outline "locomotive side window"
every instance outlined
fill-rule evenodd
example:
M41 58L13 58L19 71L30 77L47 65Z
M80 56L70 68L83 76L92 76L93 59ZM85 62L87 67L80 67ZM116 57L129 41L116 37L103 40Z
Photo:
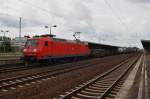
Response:
M32 40L27 40L26 44L24 45L27 46L37 46L38 42L38 40L36 40L30 39Z
M48 41L45 41L44 46L48 46Z

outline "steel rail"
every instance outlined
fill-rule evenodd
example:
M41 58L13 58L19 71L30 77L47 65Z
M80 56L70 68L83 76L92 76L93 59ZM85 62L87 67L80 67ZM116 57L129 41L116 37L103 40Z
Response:
M80 69L91 66L91 65L95 65L101 63L97 60L96 60L92 62L91 61L80 63L78 63L78 66L74 67L74 66L69 68L67 67L62 67L52 70L51 70L44 72L37 73L23 76L13 77L0 80L0 87L1 91L3 89L7 89L14 86L20 85L34 81L40 80L40 79L52 77L63 73L69 72L75 70ZM64 63L63 65L65 65Z
M122 63L118 65L108 71L107 71L104 73L100 75L86 83L84 83L78 87L74 90L71 90L71 92L65 92L68 94L64 95L60 95L60 99L68 99L72 97L77 99L79 97L74 97L78 94L77 93L79 94L82 90L84 93L91 94L85 91L83 91L84 89L89 87L91 85L97 81L100 81L98 80L102 79L107 76L113 72L116 72L117 69L125 63ZM108 87L104 90L106 91L101 92L104 93L100 95L100 92L98 97L94 97L94 95L90 97L91 96L88 96L86 97L86 94L85 96L86 98L93 99L93 98L98 99L102 99L108 95L108 94L113 88L120 80L127 72L136 62L137 60L138 62L139 57L139 56L134 59L136 60L133 60L133 64L132 62L128 67L118 78L113 84L109 85L111 87ZM92 94L94 94L93 92ZM97 94L96 92L95 94Z

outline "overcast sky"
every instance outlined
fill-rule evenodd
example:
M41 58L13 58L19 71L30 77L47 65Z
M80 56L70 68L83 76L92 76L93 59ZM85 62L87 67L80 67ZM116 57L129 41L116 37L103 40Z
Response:
M56 35L61 38L73 39L73 33L78 31L82 32L80 39L85 41L89 41L101 43L114 45L121 46L137 46L141 48L140 39L150 39L150 0L0 0L0 30L7 30L11 31L5 35L12 37L18 36L19 28L18 30L19 24L19 17L22 17L22 35L30 35L50 33L48 29L44 28L45 25L57 25L57 27L52 29L52 33ZM2 32L0 35L3 35Z

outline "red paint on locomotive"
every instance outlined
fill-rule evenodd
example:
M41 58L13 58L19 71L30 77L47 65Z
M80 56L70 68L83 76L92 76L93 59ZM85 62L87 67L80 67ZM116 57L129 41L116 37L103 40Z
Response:
M49 59L58 58L68 57L83 56L88 56L90 54L90 50L87 43L83 42L75 41L60 39L53 38L49 37L41 37L39 38L32 38L28 39L24 48L23 51L24 58L33 58L33 59L38 61L39 60Z

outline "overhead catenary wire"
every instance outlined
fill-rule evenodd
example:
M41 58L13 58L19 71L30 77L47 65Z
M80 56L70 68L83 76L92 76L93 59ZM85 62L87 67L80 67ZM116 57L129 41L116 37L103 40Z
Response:
M116 18L119 22L119 23L123 28L127 30L128 29L126 25L122 20L125 20L125 18L118 14L120 13L116 13L116 11L114 11L114 9L110 3L111 2L109 2L106 0L104 0L104 2L110 9L114 15L115 18L116 16ZM123 38L125 42L127 39L127 38ZM127 44L128 46L128 42L126 42Z
M53 14L57 15L51 11L47 9L45 9L36 5L31 3L24 0L17 0L15 1L19 2L23 4L26 4L29 8L33 8L37 10L37 9L41 10L40 13L46 13L44 14L39 14L41 15L40 16L42 15L43 16L48 19L44 21L40 21L42 20L37 18L32 19L25 16L19 15L18 16L14 15L13 15L7 12L10 10L14 11L15 10L17 12L22 11L20 10L15 7L8 4L7 3L4 10L7 10L2 14L6 14L6 15L15 17L19 19L21 16L23 20L27 20L29 24L30 22L32 25L33 22L37 22L43 24L44 25L51 24L51 21L49 24L48 20L49 22L48 16L49 15L49 17L51 17L51 20L54 20L52 16L54 16L51 14ZM47 15L45 15L46 14L47 14L49 14Z
M24 4L29 5L27 6L35 9L40 10L40 12L45 13L45 14L44 14L40 14L46 16L47 17L47 15L44 15L46 14L51 15L56 15L58 17L62 17L58 15L60 14L58 14L52 11L39 6L30 2L26 0L15 0L17 1ZM124 22L122 21L123 19L124 18L120 16L122 15L120 15L115 12L113 7L110 2L107 1L109 0L104 0L105 4L109 7L116 18L119 22L120 25L124 27L126 27ZM34 20L30 18L24 17L26 16L21 16L23 19L24 20L32 21ZM13 10L12 8L14 8L12 7L10 8L10 6L7 6L7 10L9 10ZM19 18L20 16L17 16L19 20ZM37 18L34 19L35 21L36 19ZM40 23L40 20L39 21ZM14 10L15 8L16 9L15 7Z
M114 15L114 18L115 16L118 21L119 21L120 25L124 26L125 25L120 16L118 16L114 10L114 9L111 5L107 0L104 0L104 2L110 9Z
M19 17L17 18L21 17L26 20L31 21L36 20L37 21L42 21L40 19L38 20L36 18L32 19L21 15L16 16L12 15L10 16ZM7 12L8 12L8 10L14 11L15 10L17 12L21 11L20 10L16 8L11 6L7 6L7 10L5 13L8 14ZM41 15L46 17L48 17L44 14L39 15L41 16ZM31 7L30 5L29 7ZM45 13L45 12L44 11L44 13ZM10 15L11 14L9 14L9 15Z
M62 17L60 15L53 12L47 9L46 9L34 4L24 0L18 0L18 2L22 2L24 4L30 5L30 7L36 8L50 15L56 15L58 17Z
M20 17L19 16L12 15L6 12L0 12L0 15L7 16L7 18L12 17L9 20L13 20L14 23L16 21L16 23L18 23L18 26L16 24L14 24L15 26L13 26L13 24L11 24L9 26L7 26L7 28L6 28L6 24L3 23L1 23L1 29L3 29L3 28L5 29L6 28L6 29L9 29L10 31L14 31L15 32L13 29L13 28L17 28L18 27L19 30L19 19ZM26 25L27 22L29 22L29 25L32 20L24 17L22 17L23 19L22 20L23 20L23 24L22 25L23 27L22 27L23 31L24 31L29 28L24 28L24 25ZM43 26L41 26L41 29L43 29L44 28L44 25ZM30 28L31 31L32 29L35 30L36 28ZM14 34L12 34L14 38L15 37ZM37 29L39 30L39 27ZM19 33L16 31L16 33ZM10 29L12 29L12 30L10 30ZM25 35L24 33L23 35ZM6 19L6 17L5 18ZM11 28L12 27L12 28Z
M7 10L3 12L0 12L1 15L6 15L7 17L10 16L11 18L9 18L15 20L13 21L18 21L20 17L22 17L23 21L24 24L29 23L27 24L31 24L30 27L31 25L32 27L32 23L37 22L41 24L43 24L40 26L44 27L43 26L49 23L46 21L44 22L43 20L42 23L41 22L41 20L37 18L32 19L24 16L11 14L10 15L9 11L14 11L19 12L20 10L14 7L10 6L6 5L8 6L4 6L6 7L2 10ZM12 18L13 16L15 18ZM42 15L44 15L43 13ZM45 15L45 17L46 17L46 16ZM23 27L24 29L24 26Z

